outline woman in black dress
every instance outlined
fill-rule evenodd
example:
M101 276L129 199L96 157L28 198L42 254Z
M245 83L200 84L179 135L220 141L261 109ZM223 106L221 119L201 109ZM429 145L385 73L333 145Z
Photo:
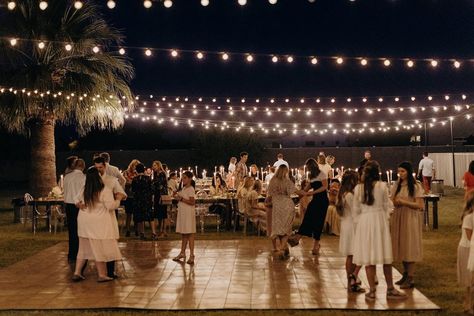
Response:
M134 213L133 215L134 221L137 225L140 236L140 239L145 240L144 227L144 222L150 220L151 211L152 205L152 195L151 180L149 176L145 175L145 166L141 163L136 166L136 170L137 174L132 180L131 189L133 193L134 197Z
M152 239L156 240L158 236L165 236L165 222L167 218L167 213L168 205L164 204L161 197L168 194L168 186L166 173L161 162L159 161L154 161L152 166L153 172L153 177L152 186L154 198L153 199L154 203L153 204L154 208L153 215L153 232ZM158 223L158 227L159 235L157 236L155 227Z
M293 247L297 245L302 236L312 237L314 240L312 255L318 255L320 248L320 238L324 225L329 203L327 192L328 184L327 176L324 172L320 170L315 159L310 158L305 162L306 169L309 173L309 184L303 189L306 191L306 195L311 196L312 194L312 199L308 206L301 224L297 232L289 238L288 243Z

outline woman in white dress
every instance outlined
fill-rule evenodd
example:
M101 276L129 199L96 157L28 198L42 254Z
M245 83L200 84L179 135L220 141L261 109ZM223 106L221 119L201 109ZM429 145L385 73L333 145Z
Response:
M86 180L84 190L79 199L78 207L80 208L77 220L78 224L79 247L73 281L80 281L85 279L81 272L87 260L95 260L98 274L98 282L106 282L114 279L107 276L106 262L121 260L122 256L118 247L119 231L115 211L120 206L120 194L118 194L116 199L111 188L104 185L101 176L96 168L90 168L86 174Z
M185 171L182 175L182 180L183 188L174 194L174 196L178 201L178 212L176 222L176 232L182 235L181 253L176 257L172 259L175 261L181 261L181 259L186 260L186 249L189 242L190 256L187 263L191 265L194 264L194 242L196 230L195 194L195 190L192 184L193 173L189 171Z
M389 197L388 187L385 183L380 181L380 169L379 164L375 161L369 161L365 165L361 181L355 188L352 209L354 216L356 227L353 248L353 261L355 265L366 266L367 278L370 286L370 290L366 295L366 299L372 301L376 299L376 285L375 281L376 271L376 265L383 265L383 269L387 285L387 299L406 299L407 296L394 288L392 273L392 263L393 259L389 220L389 216L393 209L393 204Z
M365 290L361 288L357 280L361 266L355 265L353 262L353 246L355 226L353 220L352 208L354 193L353 195L354 189L358 182L359 178L358 173L354 171L349 170L344 173L336 201L336 210L341 219L340 229L339 250L341 254L346 256L346 270L348 282L348 290L352 292L361 293L365 292Z

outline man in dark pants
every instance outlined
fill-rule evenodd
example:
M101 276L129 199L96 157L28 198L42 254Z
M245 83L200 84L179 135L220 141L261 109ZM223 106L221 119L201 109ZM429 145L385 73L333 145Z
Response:
M85 167L85 162L81 159L76 159L74 163L71 164L73 170L64 176L64 197L67 220L69 240L68 261L71 262L75 262L77 256L79 245L77 218L79 210L75 204L77 203L77 199L83 190L85 182L85 176L83 172Z

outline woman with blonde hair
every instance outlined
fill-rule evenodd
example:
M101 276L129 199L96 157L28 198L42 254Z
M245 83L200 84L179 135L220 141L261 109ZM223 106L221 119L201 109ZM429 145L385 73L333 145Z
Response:
M272 206L272 227L270 239L279 241L279 252L281 258L283 259L289 256L289 250L287 242L292 229L293 222L295 217L295 205L291 197L294 194L304 195L304 192L298 191L295 185L289 178L289 170L287 166L282 164L276 169L276 173L270 181L267 193L267 198L271 200Z
M134 177L137 176L136 167L141 162L137 159L133 159L129 164L127 169L123 171L123 175L126 181L125 184L125 191L128 197L124 202L125 206L126 218L126 237L130 237L130 227L132 218L134 211L133 207L134 201L133 193L131 189L131 185ZM136 226L135 228L136 236L138 236L138 231Z
M330 175L331 171L332 170L331 165L328 164L326 160L326 156L322 153L318 155L317 160L318 166L320 170L326 174L327 178L330 179L331 179Z

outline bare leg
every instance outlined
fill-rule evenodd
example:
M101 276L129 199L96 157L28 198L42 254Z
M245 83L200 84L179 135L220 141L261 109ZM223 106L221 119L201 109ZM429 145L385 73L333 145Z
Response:
M320 246L320 240L318 240L314 239L312 254L313 252L313 255L317 255L319 254Z
M185 254L186 253L186 249L188 242L188 238L189 240L188 234L182 234L182 241L181 250L181 254Z
M188 236L190 252L190 256L194 256L194 248L195 234L189 234Z
M109 277L107 275L106 263L104 262L100 262L96 261L96 266L99 278L105 278Z
M392 289L394 288L392 272L392 265L390 264L384 264L383 267L383 269L387 285L388 290Z
M82 275L82 270L87 260L83 259L76 259L76 262L74 274L77 275Z
M346 273L348 276L354 272L354 266L352 262L353 255L352 257L351 255L346 257L346 264L345 262Z
M375 291L376 284L375 284L376 266L374 265L369 265L371 266L366 266L366 273L370 288L371 291ZM393 288L393 283L392 286ZM391 266L390 267L391 269Z

